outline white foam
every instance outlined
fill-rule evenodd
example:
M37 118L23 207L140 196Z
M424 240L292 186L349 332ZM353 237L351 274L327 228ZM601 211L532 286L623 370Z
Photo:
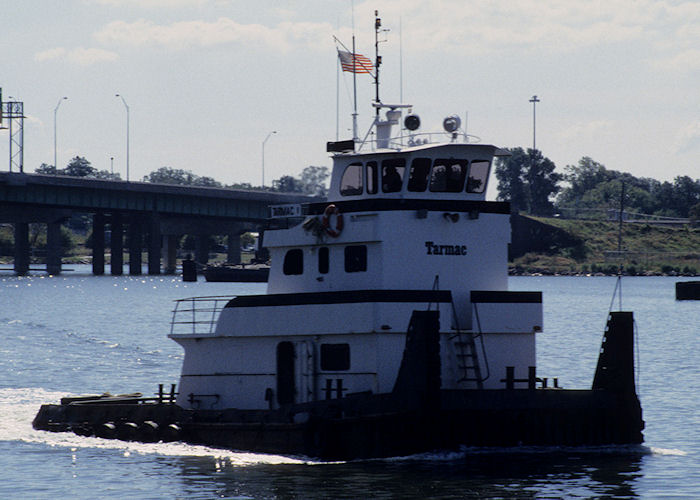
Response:
M297 464L310 463L305 460L277 455L238 452L182 443L144 443L110 440L94 437L82 437L69 432L58 433L34 430L31 424L42 403L56 403L63 397L69 396L69 394L49 391L33 388L23 388L19 389L0 389L0 441L20 441L30 443L44 444L51 447L63 447L72 449L93 448L119 450L125 457L135 453L143 455L151 454L169 456L212 457L231 466L240 466L258 464Z

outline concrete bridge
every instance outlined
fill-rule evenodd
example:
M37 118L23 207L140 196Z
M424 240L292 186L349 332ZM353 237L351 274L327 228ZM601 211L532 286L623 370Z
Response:
M17 275L26 275L29 269L29 223L42 223L47 225L47 272L58 275L61 271L60 224L76 213L86 213L92 216L92 265L94 274L101 275L105 270L105 228L110 229L111 275L122 275L124 262L124 235L128 233L129 274L141 274L143 247L147 248L148 274L161 274L161 257L164 272L171 273L175 271L177 238L184 234L196 235L195 261L206 263L208 259L208 238L212 235L228 235L228 262L240 263L240 235L247 231L261 229L269 215L269 205L302 203L319 200L313 197L292 194L105 180L6 172L0 172L0 223L12 223L14 227L15 250L14 269Z

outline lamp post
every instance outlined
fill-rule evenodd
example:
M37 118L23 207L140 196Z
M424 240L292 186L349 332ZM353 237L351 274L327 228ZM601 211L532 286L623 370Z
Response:
M125 100L123 96L119 94L115 94L116 97L120 97L125 107L127 116L126 140L126 181L129 182L129 123L129 107Z
M264 168L265 164L265 144L272 134L276 134L278 132L276 131L270 131L262 143L262 187L266 186L265 185L265 170Z
M535 95L528 101L533 103L533 150L536 150L536 113L535 106L536 108L536 103L540 101L537 96L538 95Z
M64 96L58 100L57 106L55 107L54 114L54 168L58 169L57 164L57 130L56 132L57 126L57 112L59 108L62 101L69 99Z

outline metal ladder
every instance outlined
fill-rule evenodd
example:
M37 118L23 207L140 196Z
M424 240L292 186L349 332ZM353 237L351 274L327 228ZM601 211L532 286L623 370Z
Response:
M455 333L449 337L455 346L458 369L462 371L462 377L458 379L457 383L466 382L475 382L478 389L483 389L483 382L489 375L489 371L482 337L482 351L487 373L486 377L482 377L481 369L477 353L475 339L477 337L481 337L481 329L475 305L475 315L477 322L479 334L475 335L471 332L464 332L460 329L453 298L451 301L452 315L455 327ZM439 275L436 275L434 281L432 289L439 290ZM430 303L427 308L430 309L431 305Z
M458 383L465 382L475 382L478 389L483 389L483 382L485 379L482 375L476 345L475 338L481 336L480 332L476 335L472 332L463 332L459 327L457 321L454 303L452 303L453 318L455 322L456 329L456 333L450 337L456 349L457 365L462 372L462 377L458 379ZM477 316L477 324L478 322L478 314Z

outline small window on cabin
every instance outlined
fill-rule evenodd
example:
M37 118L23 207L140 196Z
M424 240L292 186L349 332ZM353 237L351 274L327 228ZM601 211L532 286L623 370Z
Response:
M434 164L430 182L430 192L460 192L463 190L467 169L467 160L445 159L437 159Z
M341 179L340 190L340 194L343 196L357 195L362 194L363 189L362 174L362 163L352 163L346 167Z
M430 172L431 162L430 158L415 158L411 164L407 189L412 192L423 192L427 189L429 176Z
M349 344L345 343L340 344L321 344L320 349L320 363L322 371L346 371L350 369L350 351Z
M318 253L318 269L319 273L323 274L327 274L329 271L329 247L320 247Z
M354 245L345 247L345 272L349 273L358 272L365 272L367 269L367 247L364 245Z
M283 266L283 271L285 275L301 275L303 272L303 251L300 249L291 249L285 254Z
M366 163L366 182L367 186L366 188L368 194L376 194L378 191L378 165L376 161L371 161Z
M405 168L405 160L402 158L396 158L382 161L382 191L385 193L397 192L401 190L402 186Z
M490 165L490 161L472 161L470 167L466 190L469 193L483 193L486 187L486 183L488 178Z

